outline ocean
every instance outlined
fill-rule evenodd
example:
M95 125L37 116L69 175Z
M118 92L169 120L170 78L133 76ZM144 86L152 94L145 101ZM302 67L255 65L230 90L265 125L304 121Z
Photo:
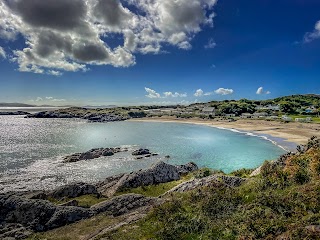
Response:
M275 159L286 152L265 136L256 136L250 133L245 133L197 125L177 123L135 122L89 123L83 120L73 119L28 119L21 116L0 116L0 192L33 190L42 189L52 189L61 185L80 181L93 183L115 174L129 172L148 167L160 160L173 164L182 164L193 161L200 167L208 167L214 169L222 170L227 173L242 168L255 168L259 166L266 160ZM111 157L105 157L73 163L63 163L63 157L72 153L88 151L92 148L105 147L125 146L130 149L147 148L160 155L138 160L126 152L117 154ZM170 155L170 159L165 159L166 155Z

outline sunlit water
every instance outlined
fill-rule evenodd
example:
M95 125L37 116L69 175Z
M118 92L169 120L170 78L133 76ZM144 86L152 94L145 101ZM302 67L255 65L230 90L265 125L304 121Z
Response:
M147 167L160 160L168 161L173 164L181 164L193 161L201 167L208 167L222 170L226 172L242 168L253 168L262 164L265 160L274 159L283 154L284 150L268 141L261 138L231 131L196 125L172 123L118 122L112 123L89 123L85 121L73 119L26 119L21 116L0 116L0 192L39 189L51 189L60 185L78 181L95 182L114 174L132 171ZM138 160L133 157L128 153L121 153L111 157L106 157L74 163L63 163L62 158L69 154L86 151L92 148L103 147L115 147L125 145L132 149L140 147L147 148L154 152L159 153L160 156ZM165 160L164 155L171 155L170 160Z

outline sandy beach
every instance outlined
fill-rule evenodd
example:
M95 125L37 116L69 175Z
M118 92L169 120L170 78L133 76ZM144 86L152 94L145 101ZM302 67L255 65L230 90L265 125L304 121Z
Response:
M274 121L257 120L243 119L232 122L217 120L188 119L180 119L167 117L165 118L162 117L158 118L154 117L152 118L136 119L132 119L129 121L156 122L168 122L183 123L204 125L214 127L221 127L231 129L235 129L241 131L247 131L252 132L258 134L266 134L275 137L279 138L286 139L286 141L291 142L298 144L306 144L309 138L313 136L317 136L320 137L320 124L306 123L299 123L293 122L289 123L285 123Z

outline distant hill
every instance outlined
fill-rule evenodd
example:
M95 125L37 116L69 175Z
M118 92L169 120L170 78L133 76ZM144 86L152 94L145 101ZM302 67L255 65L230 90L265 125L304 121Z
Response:
M34 105L19 103L0 103L0 107L37 107Z

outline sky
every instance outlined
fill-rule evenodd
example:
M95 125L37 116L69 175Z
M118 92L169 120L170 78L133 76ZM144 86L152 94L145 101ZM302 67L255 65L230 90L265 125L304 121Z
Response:
M187 104L217 100L246 98L251 99L269 99L285 95L315 93L320 95L320 0L314 0L134 0L1 0L0 5L0 102L18 102L37 105L104 105Z

